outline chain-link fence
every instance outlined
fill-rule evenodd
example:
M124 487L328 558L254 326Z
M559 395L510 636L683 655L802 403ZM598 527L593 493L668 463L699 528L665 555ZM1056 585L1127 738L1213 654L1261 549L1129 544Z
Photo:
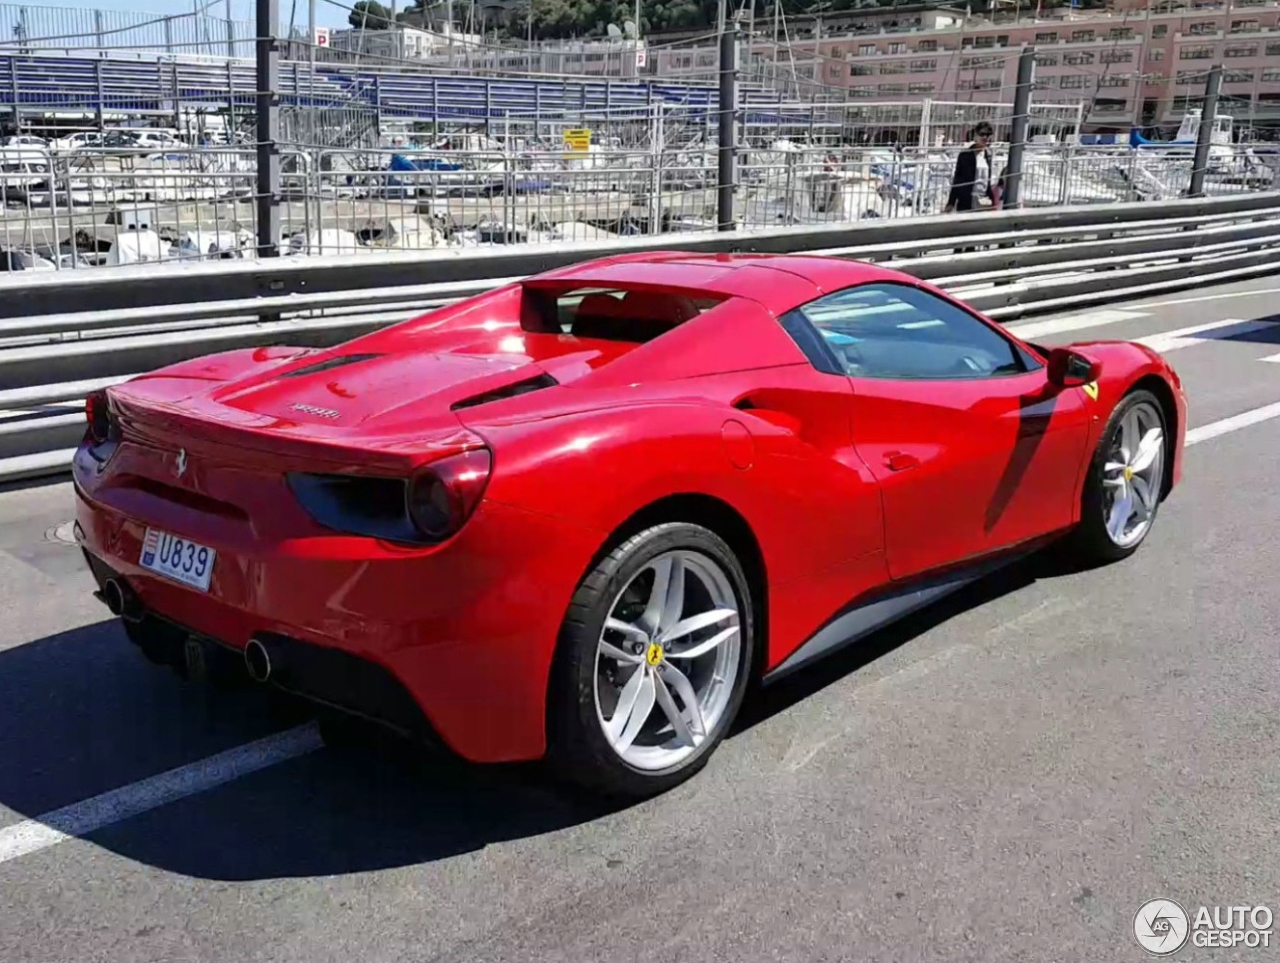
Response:
M670 131L658 120L627 144L564 143L553 149L540 141L517 151L500 141L431 147L286 149L282 153L280 252L289 255L444 249L493 244L543 244L717 229L717 145L685 117ZM0 173L0 246L16 253L20 267L57 270L191 259L255 257L258 239L256 157L252 147L216 146L159 152L98 148L65 151L34 148L5 148ZM778 140L738 151L734 220L743 229L935 215L944 209L960 145L932 149L892 144L809 146ZM1021 201L1026 206L1165 200L1187 194L1193 162L1191 152L1033 143L1025 152ZM1280 155L1226 148L1212 152L1204 189L1211 195L1280 187ZM1006 162L1006 148L996 146L997 170Z

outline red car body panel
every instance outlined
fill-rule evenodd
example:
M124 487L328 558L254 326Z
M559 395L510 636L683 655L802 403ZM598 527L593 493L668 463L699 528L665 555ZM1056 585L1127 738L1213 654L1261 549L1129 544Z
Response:
M854 378L858 447L882 488L886 517L886 551L891 577L898 579L918 575L963 558L975 557L1071 525L1075 511L1074 482L1085 455L1089 415L1081 392L1047 392L1043 370L1007 378L954 382L947 390L922 394L918 383Z
M1038 541L1075 523L1087 464L1115 402L1144 377L1167 386L1177 413L1172 482L1179 481L1187 412L1178 377L1154 351L1122 342L1091 342L1076 350L1103 363L1097 397L1048 385L1043 368L1013 377L937 382L858 379L818 370L780 322L780 315L825 293L868 282L902 283L946 295L898 272L832 258L673 254L617 256L554 271L322 351L286 348L235 351L171 366L107 390L123 434L110 459L100 463L87 439L74 460L78 518L85 552L125 579L146 608L235 649L264 631L347 652L386 669L409 692L445 744L468 760L491 762L537 758L545 750L545 707L550 665L569 599L614 533L640 511L677 497L720 506L745 522L758 555L765 614L761 671L777 668L845 606L905 580ZM482 500L462 529L437 546L408 545L322 526L301 503L285 478L291 472L406 478L452 454L482 446L494 453ZM642 344L537 330L531 298L571 286L674 293L719 304ZM137 561L148 525L178 534L218 551L209 592L200 592L143 569ZM476 403L485 393L527 381L538 390ZM320 361L365 354L365 361L315 370Z

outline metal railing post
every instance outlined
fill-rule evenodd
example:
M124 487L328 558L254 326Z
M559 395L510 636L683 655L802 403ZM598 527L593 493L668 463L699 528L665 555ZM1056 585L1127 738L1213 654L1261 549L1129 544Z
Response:
M236 45L235 22L232 18L230 0L225 1L225 24L227 55L228 59L236 59ZM278 21L278 15L272 23L271 35L275 34ZM258 34L262 35L260 14Z
M722 231L732 230L734 226L735 165L736 155L736 133L738 25L727 10L727 5L722 4L722 25L719 48L719 128L717 198L717 228Z
M1028 134L1035 61L1035 46L1024 46L1019 59L1016 90L1011 129L1011 138L1004 198L1001 205L1006 208L1016 208L1020 206L1021 187L1026 143Z
M1204 184L1208 166L1212 136L1221 81L1222 67L1218 64L1211 68L1207 79L1189 189L1189 196L1199 197L1204 195Z
M279 0L257 0L256 48L257 56L256 129L257 151L257 248L259 257L278 257L281 238L280 194L281 190L281 165L277 141L279 134L279 46L276 34L279 17Z

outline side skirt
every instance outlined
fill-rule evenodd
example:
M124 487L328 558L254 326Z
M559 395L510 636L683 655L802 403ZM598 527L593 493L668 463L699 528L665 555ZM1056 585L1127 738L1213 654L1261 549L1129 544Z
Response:
M1026 548L958 568L943 574L904 584L892 585L884 592L859 601L838 613L780 664L762 677L762 685L772 684L800 669L873 633L991 574L1030 556L1041 546Z

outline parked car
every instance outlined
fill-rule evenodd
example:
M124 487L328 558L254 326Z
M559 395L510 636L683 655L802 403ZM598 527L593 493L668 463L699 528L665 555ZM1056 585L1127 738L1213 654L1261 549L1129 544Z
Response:
M172 365L89 396L85 437L74 458L77 534L103 600L146 654L198 674L217 664L319 701L325 739L350 741L349 717L373 720L477 763L545 759L567 777L604 793L641 796L673 787L703 766L729 730L751 681L777 679L1037 548L1059 541L1090 561L1118 561L1140 547L1180 475L1187 407L1179 378L1161 356L1141 344L1097 341L1050 349L1026 342L930 284L882 267L828 257L672 254L609 257L531 277L331 348L251 347Z

